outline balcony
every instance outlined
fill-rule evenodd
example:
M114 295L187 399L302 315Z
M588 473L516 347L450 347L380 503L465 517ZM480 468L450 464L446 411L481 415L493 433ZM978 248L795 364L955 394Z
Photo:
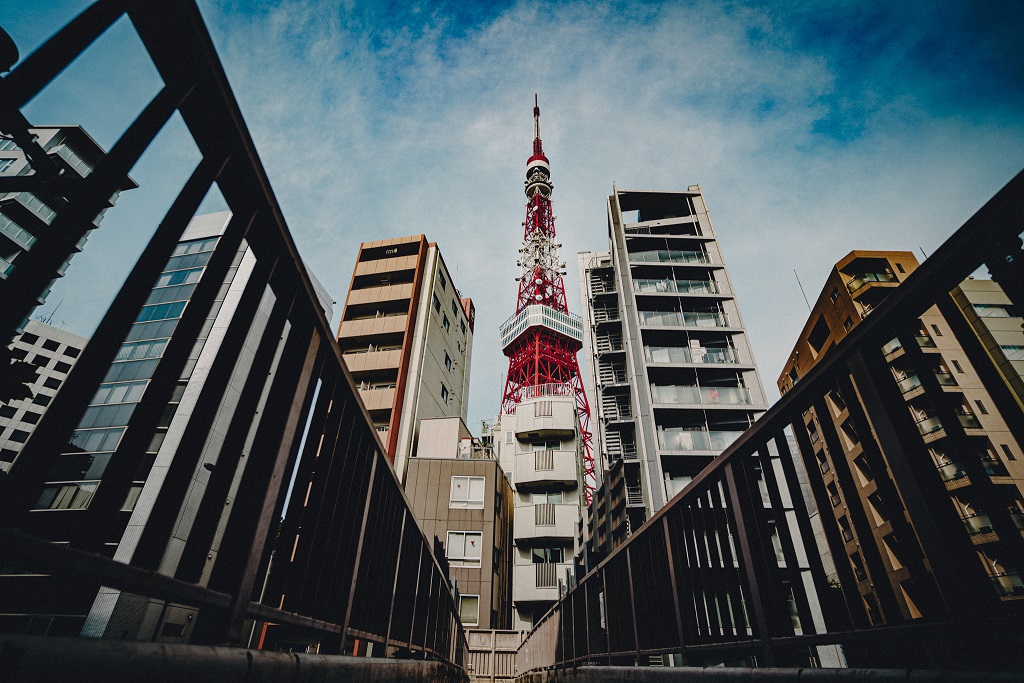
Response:
M709 348L697 347L693 348L681 347L656 347L644 346L645 361L653 363L682 363L705 364L735 364L740 363L736 350L732 348Z
M722 312L688 312L666 311L639 311L640 321L642 325L658 327L729 327L728 317Z
M707 253L700 251L658 250L634 252L629 254L629 261L633 263L664 263L687 264L710 264L712 261Z
M901 391L901 393L905 395L916 389L921 387L921 383L920 380L916 374L911 374L900 380L897 383Z
M343 358L349 370L353 374L366 371L372 371L398 368L401 360L401 348L384 351L373 351L361 353L345 353Z
M537 503L539 504L516 505L514 515L514 538L517 542L524 541L528 543L534 540L545 539L571 539L575 537L576 527L579 517L579 506L574 503Z
M577 482L577 460L575 451L565 450L540 450L527 453L518 453L515 457L515 481L518 487L524 490L538 486L549 486L559 484L569 487L574 486Z
M339 338L350 339L386 334L404 333L409 316L403 314L343 321L339 333Z
M712 387L678 386L672 385L662 386L653 385L651 389L653 403L672 404L729 405L751 405L749 390L745 387Z
M513 602L517 604L528 602L555 602L559 597L558 582L566 583L567 572L571 573L573 569L571 563L536 563L537 564L514 565L513 570Z
M626 485L626 500L627 506L635 507L644 505L641 486L630 486Z
M1008 471L1002 462L998 457L986 453L981 456L980 460L987 475L995 477L1005 477L1010 476Z
M936 417L924 415L925 416L915 420L918 431L923 437L937 432L944 428L940 420Z
M935 371L935 376L940 386L947 387L956 387L958 385L953 375L947 372Z
M670 278L658 279L638 279L633 280L634 290L638 293L665 293L688 294L716 294L720 293L718 282L701 280L675 280Z
M896 276L891 273L864 273L851 278L846 284L851 295L867 285L875 283L888 283L897 282Z
M967 478L968 474L960 462L952 462L936 467L939 475L943 482L951 482Z
M967 532L971 535L991 534L993 530L989 516L985 514L978 514L961 518Z
M524 400L516 407L515 420L515 433L519 440L530 440L544 438L572 438L576 432L575 396L558 396Z
M895 356L899 352L903 350L902 342L898 338L894 338L882 346L882 353L888 360L891 356Z
M936 348L936 344L930 335L921 329L914 337L920 348Z
M743 431L714 431L692 430L677 428L668 428L658 430L659 449L668 450L691 451L723 451L742 435Z
M982 429L983 427L974 415L968 412L958 412L957 416L960 423L965 429Z
M1017 572L1009 572L993 575L990 577L999 596L1004 599L1024 599L1024 583Z

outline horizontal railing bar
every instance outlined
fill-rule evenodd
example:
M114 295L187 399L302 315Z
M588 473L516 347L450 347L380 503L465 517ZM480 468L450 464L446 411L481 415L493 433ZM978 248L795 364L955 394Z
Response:
M17 567L18 563L38 562L41 569L56 574L70 573L93 578L109 587L194 606L227 609L231 603L231 596L148 570L119 562L103 556L63 546L59 546L20 531L9 529L0 529L0 562Z
M280 624L285 624L321 632L337 634L341 634L341 626L336 624L289 612L270 607L260 603L250 602L247 608L245 616L260 620Z
M575 683L611 683L625 680L641 683L648 681L661 681L676 683L703 683L707 681L736 682L774 681L799 681L807 683L829 683L834 681L874 683L899 682L912 683L916 681L923 683L1017 683L1022 679L1019 673L968 671L948 671L893 669L823 669L779 667L763 668L739 667L642 667L597 665L576 668L572 671L563 673L535 672L519 675L519 683L559 683L566 680Z

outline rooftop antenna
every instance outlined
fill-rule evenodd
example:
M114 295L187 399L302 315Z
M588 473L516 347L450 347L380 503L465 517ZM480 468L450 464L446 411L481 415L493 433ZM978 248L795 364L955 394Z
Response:
M46 324L51 324L54 315L60 306L63 302L63 297L54 309L49 315L43 322Z
M919 249L926 260L928 257L928 255L920 244L919 245Z
M797 282L806 304L809 312L811 311L810 305L803 287L798 275L796 269L793 270L794 274L796 278Z

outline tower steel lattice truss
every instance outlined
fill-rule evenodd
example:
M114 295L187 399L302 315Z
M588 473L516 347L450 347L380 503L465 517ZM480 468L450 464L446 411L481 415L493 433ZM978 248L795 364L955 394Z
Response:
M575 396L583 446L584 494L588 506L596 483L589 407L576 356L582 345L582 318L568 311L563 280L566 264L559 260L551 198L553 187L549 162L543 152L539 121L540 111L535 97L533 154L527 162L525 192L528 199L523 243L518 264L522 269L519 281L516 313L500 327L504 354L510 359L502 403L502 414L511 414L522 399L543 395Z

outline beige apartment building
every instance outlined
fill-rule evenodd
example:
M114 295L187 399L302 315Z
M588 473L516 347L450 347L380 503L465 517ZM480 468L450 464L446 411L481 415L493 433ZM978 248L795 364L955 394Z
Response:
M420 419L440 417L467 417L470 364L475 312L472 300L459 294L437 245L428 241L423 234L361 243L338 332L338 342L361 397L400 479L404 480L407 460L412 456Z
M464 626L479 629L508 629L511 624L512 583L511 578L513 491L502 469L490 450L474 439L460 417L425 419L420 424L417 456L407 462L406 491L413 514L428 538L434 537L443 544L451 578L458 590L460 617Z
M859 626L895 625L967 609L1019 612L1024 603L1024 459L1019 426L1003 418L1015 412L1009 380L995 372L998 365L1013 367L1007 356L1024 344L1011 334L1013 311L995 292L996 284L970 280L919 317L894 327L891 338L877 353L858 356L853 374L836 373L832 389L804 413L804 428L795 434L852 618ZM777 383L784 394L808 373L915 270L919 263L911 251L853 251L835 265Z

